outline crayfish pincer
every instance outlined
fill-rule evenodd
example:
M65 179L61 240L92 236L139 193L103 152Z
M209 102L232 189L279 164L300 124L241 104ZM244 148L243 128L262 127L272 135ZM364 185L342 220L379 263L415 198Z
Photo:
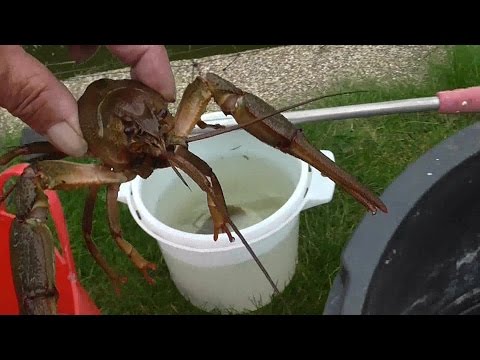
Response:
M117 288L127 280L109 267L92 238L93 213L99 188L106 185L107 220L112 237L118 246L141 272L149 283L155 282L149 273L157 267L143 258L123 236L120 224L117 197L120 185L138 176L146 179L155 169L171 167L183 181L180 169L206 193L207 205L213 221L213 239L217 240L219 233L226 233L230 241L234 241L232 230L248 250L278 295L278 290L274 282L230 217L221 186L212 168L188 149L188 143L195 140L190 136L194 127L211 128L203 138L219 135L226 130L221 125L209 125L200 120L212 98L220 106L224 113L231 114L242 128L260 140L284 152L307 162L346 190L370 211L388 211L380 199L310 144L300 130L295 127L278 111L256 96L239 89L229 82L214 74L208 74L204 77L198 77L186 88L175 115L171 114L164 99L150 88L135 80L117 80L101 79L90 84L78 101L80 126L88 146L87 156L98 160L98 164L80 164L63 160L66 156L48 142L39 142L17 147L0 157L0 165L4 165L17 156L37 153L46 154L25 170L16 189L19 202L26 203L17 210L17 219L11 234L12 245L19 244L12 254L19 301L27 313L55 312L56 291L54 286L53 241L44 221L48 207L43 190L47 189L68 191L83 187L88 189L84 210L82 227L85 243L92 256Z

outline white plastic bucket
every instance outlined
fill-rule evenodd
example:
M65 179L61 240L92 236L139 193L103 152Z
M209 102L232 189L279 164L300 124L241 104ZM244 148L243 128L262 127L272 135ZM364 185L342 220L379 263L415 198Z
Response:
M238 237L232 232L235 240L232 244L224 233L214 242L213 235L193 233L188 226L200 223L208 224L208 210L206 196L192 180L181 172L190 189L185 186L171 168L157 170L147 179L137 178L121 186L118 200L127 204L133 217L143 230L158 241L172 279L178 289L193 305L208 311L215 309L224 312L241 312L254 310L269 303L273 294L273 289ZM298 249L299 213L303 210L330 202L333 196L335 184L305 163L263 143L242 130L239 130L189 144L189 149L212 167L222 187L227 205L234 205L241 217L232 215L232 219L251 246L281 291L287 286L295 272ZM208 123L234 124L234 120L219 113L205 114L202 119ZM248 209L254 208L253 203L265 213L260 218L242 216ZM179 230L180 226L169 226L181 218L187 231ZM265 212L261 206L263 199L273 199ZM323 150L324 154L334 161L333 153ZM203 198L203 205L198 201Z

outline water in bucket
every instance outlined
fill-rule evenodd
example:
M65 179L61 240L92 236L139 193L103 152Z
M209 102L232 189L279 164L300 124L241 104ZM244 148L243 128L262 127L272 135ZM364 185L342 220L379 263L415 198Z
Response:
M225 195L226 203L232 220L236 225L240 229L256 224L274 213L287 201L296 186L290 177L285 176L285 172L276 165L263 158L244 155L238 155L227 158L223 157L211 162L210 165L218 177ZM172 182L158 202L155 211L155 217L170 227L183 231L196 234L213 234L213 224L208 207L205 193L201 191L195 183L188 181L191 191L179 179Z

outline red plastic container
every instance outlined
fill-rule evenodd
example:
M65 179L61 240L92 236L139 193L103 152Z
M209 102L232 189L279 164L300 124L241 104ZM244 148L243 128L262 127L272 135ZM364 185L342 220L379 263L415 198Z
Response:
M78 281L73 258L70 246L69 237L62 207L58 196L55 191L46 191L49 201L50 209L62 249L61 250L55 249L56 265L56 285L59 292L58 309L58 314L69 315L101 315L100 311L95 304L90 298L88 294ZM0 204L0 314L7 315L18 315L19 313L10 264L9 247L9 234L14 215L7 213L4 204ZM20 175L29 164L21 164L12 167L0 174L0 197L3 192L4 185L11 177Z

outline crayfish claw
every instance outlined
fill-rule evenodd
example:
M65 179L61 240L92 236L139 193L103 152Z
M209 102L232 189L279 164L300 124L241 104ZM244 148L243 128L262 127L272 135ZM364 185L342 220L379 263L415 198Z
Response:
M230 242L234 242L235 240L227 226L226 223L222 223L218 225L214 225L214 241L217 241L220 233L226 233L228 237Z
M235 241L235 239L226 225L225 223L223 226L222 224L222 229L227 235L229 239L229 240L231 243Z

